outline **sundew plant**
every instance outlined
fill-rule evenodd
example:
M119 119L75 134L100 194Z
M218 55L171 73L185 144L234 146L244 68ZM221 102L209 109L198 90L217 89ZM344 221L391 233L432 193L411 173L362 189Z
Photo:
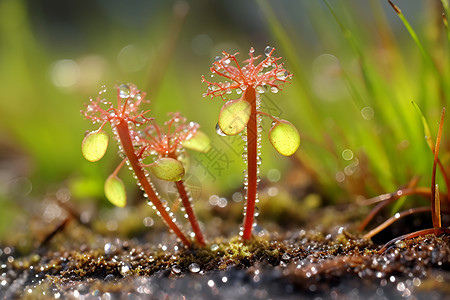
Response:
M266 116L272 119L272 127L269 132L269 140L276 150L282 155L289 156L295 153L300 143L300 136L295 126L285 120L281 120L264 112L260 111L261 101L260 94L267 92L277 93L292 76L279 61L281 57L273 57L274 48L269 46L264 49L265 58L257 63L261 56L254 56L254 48L249 49L249 59L244 60L242 68L235 56L223 51L223 56L218 56L210 69L212 77L216 76L226 81L208 81L204 75L201 79L208 84L207 92L202 96L220 97L224 99L234 91L238 94L242 94L239 99L228 100L222 107L218 119L217 128L218 134L231 136L239 134L246 143L242 156L248 168L244 173L244 184L246 191L246 205L244 215L244 224L240 233L244 240L250 240L254 223L255 207L259 200L257 188L260 174L259 167L261 163L261 136L262 128L260 124L262 116Z
M88 103L83 114L95 124L100 122L100 127L96 130L86 134L82 144L83 156L88 160L94 162L100 160L105 153L108 146L108 134L102 129L106 124L110 123L115 138L119 144L119 152L123 160L105 182L105 193L108 199L116 206L123 207L126 203L126 194L124 184L117 175L125 162L133 173L138 185L144 193L145 197L174 234L187 246L191 245L191 241L181 230L174 215L171 211L166 200L161 199L150 178L149 170L159 179L175 182L188 219L192 225L193 235L199 244L204 245L205 241L192 208L191 198L182 181L185 171L182 161L183 145L198 150L206 151L209 141L204 135L197 131L199 125L193 122L186 123L186 119L178 113L174 113L165 125L167 129L165 131L150 118L146 117L147 111L142 110L141 105L146 103L145 94L132 84L123 84L117 87L117 101L116 105L103 97L104 91L101 91L99 96ZM147 162L148 157L151 161Z

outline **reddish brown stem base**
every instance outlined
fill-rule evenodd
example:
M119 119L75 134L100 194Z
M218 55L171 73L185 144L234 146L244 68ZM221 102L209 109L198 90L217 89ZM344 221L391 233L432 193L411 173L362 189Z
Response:
M178 191L179 195L181 199L187 215L194 233L197 241L201 246L205 246L205 241L201 230L196 217L189 198L184 184L182 180L176 182L176 184Z

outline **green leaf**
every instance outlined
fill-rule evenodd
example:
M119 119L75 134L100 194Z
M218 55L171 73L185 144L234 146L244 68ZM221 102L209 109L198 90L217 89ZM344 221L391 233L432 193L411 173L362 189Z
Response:
M89 132L83 139L81 148L83 157L88 161L95 162L101 159L104 155L107 149L109 142L109 136L105 131L101 130L96 130L98 131Z
M211 142L209 138L204 132L197 130L193 137L192 137L188 140L187 140L182 143L183 147L196 151L205 153L209 151L211 147Z
M280 120L269 130L269 139L274 148L281 154L285 156L289 156L295 153L298 148L300 144L300 136L295 126L289 122L285 120Z
M107 199L114 205L120 207L124 207L126 204L126 192L125 187L122 180L112 173L107 179L105 182L104 189L105 194Z
M181 162L175 159L171 158L163 157L154 162L150 167L151 172L158 178L167 181L173 181L175 182L181 180L185 173L185 170Z
M229 135L236 135L240 133L244 129L248 122L251 114L251 104L241 98L227 101L222 107L219 116L218 123L220 128L224 134Z
M418 113L421 118L424 130L425 138L428 145L431 150L434 151L434 143L432 139L431 134L427 121L418 105L413 101L412 100L412 104Z

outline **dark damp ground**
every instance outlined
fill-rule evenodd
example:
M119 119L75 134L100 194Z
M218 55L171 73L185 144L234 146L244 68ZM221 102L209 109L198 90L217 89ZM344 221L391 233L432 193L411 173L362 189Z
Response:
M450 242L450 237L429 235L395 243L383 255L377 252L382 246L360 238L353 230L353 225L340 226L335 224L328 229L314 224L312 229L291 230L282 234L271 234L260 228L256 230L257 235L253 241L244 244L238 238L216 239L203 248L184 248L165 233L159 233L159 240L168 242L154 244L138 239L127 239L106 237L76 222L71 222L46 244L26 254L19 253L18 248L9 246L0 248L0 294L3 299L18 298L32 299L41 298L118 299L128 298L137 299L251 299L395 299L401 298L420 299L450 299ZM340 219L347 214L341 210L329 209L321 218L327 218L338 213ZM394 227L377 239L390 238L389 231L396 231ZM347 216L354 215L354 208L349 208ZM317 216L316 222L327 223Z

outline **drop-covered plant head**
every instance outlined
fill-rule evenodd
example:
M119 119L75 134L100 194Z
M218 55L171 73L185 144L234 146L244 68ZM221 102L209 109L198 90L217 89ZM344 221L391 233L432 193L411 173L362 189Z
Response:
M246 144L243 155L247 168L244 180L244 185L246 189L246 205L243 229L240 233L244 240L250 239L254 222L255 205L258 201L257 189L260 160L260 134L262 130L260 123L263 115L272 119L272 127L269 132L269 141L280 154L287 156L292 155L300 145L300 137L296 128L288 121L279 119L259 110L261 102L260 94L267 92L277 93L292 76L284 67L283 63L279 63L280 57L273 57L274 48L269 46L264 50L265 57L261 60L261 55L255 56L253 47L249 52L249 59L245 60L241 66L234 55L224 52L222 56L216 58L210 70L213 77L217 76L225 79L225 81L210 82L202 75L202 81L208 84L207 92L202 96L220 97L224 100L235 91L238 95L243 94L240 98L226 101L222 107L219 115L217 129L225 135L241 135Z
M126 205L126 192L122 182L117 175L122 166L126 163L133 172L139 186L151 205L158 213L169 227L185 245L189 246L191 242L180 229L173 214L168 206L166 201L162 201L150 180L149 168L158 177L164 180L180 182L185 172L183 165L178 159L178 154L181 150L183 142L194 138L199 126L195 124L174 126L175 120L183 118L176 112L168 125L168 132L163 134L158 126L153 123L153 119L146 117L148 110L143 110L141 105L150 101L145 100L145 94L132 84L123 84L117 87L117 102L113 103L103 97L105 90L101 91L96 99L91 99L82 113L95 124L101 124L97 130L87 133L82 143L82 154L88 160L94 162L100 160L106 152L108 145L108 134L102 129L106 124L110 124L115 138L119 143L119 153L123 160L105 182L105 194L109 201L117 206L122 207ZM150 163L145 163L144 160L155 153L159 154L158 158ZM204 244L203 238L199 239L199 229L195 228L194 232L200 244ZM155 129L157 133L156 137L152 134Z

